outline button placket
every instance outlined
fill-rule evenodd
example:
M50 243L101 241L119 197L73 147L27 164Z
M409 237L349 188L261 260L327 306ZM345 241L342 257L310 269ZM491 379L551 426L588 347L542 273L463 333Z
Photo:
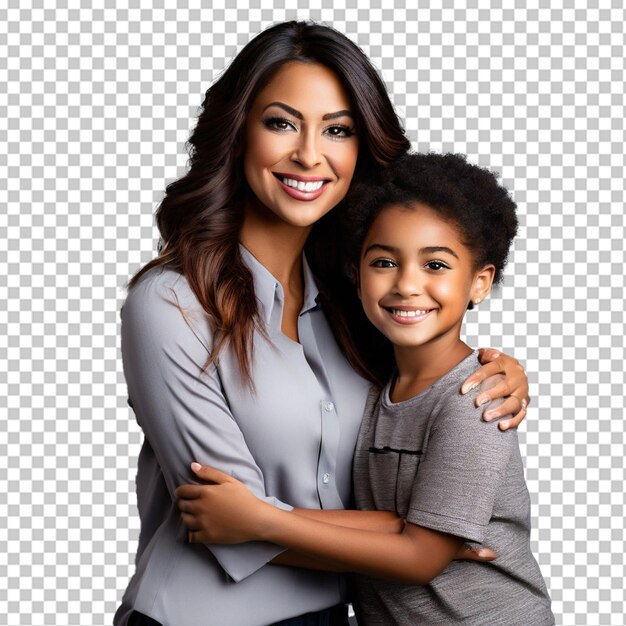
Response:
M325 413L329 413L333 412L335 407L333 402L329 400L322 400L321 404L322 408ZM321 481L323 485L329 485L330 481L330 472L324 472L321 476Z

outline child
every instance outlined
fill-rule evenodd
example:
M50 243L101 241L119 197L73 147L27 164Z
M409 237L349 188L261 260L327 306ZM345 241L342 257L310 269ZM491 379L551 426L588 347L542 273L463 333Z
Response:
M179 487L184 522L198 541L228 543L258 540L272 541L319 561L303 561L303 566L355 572L355 603L359 624L410 625L435 623L553 625L547 589L529 547L529 501L515 429L504 432L481 419L482 408L474 406L475 394L459 395L459 386L479 365L476 353L459 338L465 310L482 301L501 278L508 250L517 228L515 204L491 172L469 164L459 155L408 155L387 169L380 184L353 195L347 218L352 230L348 244L349 265L368 319L392 342L398 371L382 391L371 391L356 448L353 477L358 509L392 511L407 521L399 534L359 529L357 511L352 519L332 520L333 511L290 513L255 499L236 479L208 467L197 471L199 477L219 483L203 506L210 511L210 524L203 524L192 486ZM477 542L495 550L498 558L492 563L452 560L464 541Z

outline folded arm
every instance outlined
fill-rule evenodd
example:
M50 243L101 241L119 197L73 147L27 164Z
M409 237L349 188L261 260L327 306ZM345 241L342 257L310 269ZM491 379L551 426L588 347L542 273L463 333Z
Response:
M176 486L199 480L189 469L189 459L197 459L221 468L240 479L258 497L275 506L291 509L288 505L266 495L263 475L246 444L242 433L229 408L215 367L204 368L212 347L208 323L184 280L172 271L153 275L149 274L131 289L122 311L122 352L125 375L134 412L155 455L173 501ZM206 546L232 579L241 580L267 563L284 549L280 546L258 543L245 546Z
M213 485L186 485L176 490L184 524L190 529L190 542L240 543L259 540L279 543L290 549L287 554L276 559L273 563L362 573L393 580L424 584L441 572L458 553L463 544L463 539L410 524L403 525L401 532L392 532L399 529L399 522L392 519L391 514L383 512L297 511L288 512L269 505L256 498L239 481L213 468L203 467L201 476ZM202 524L209 509L211 522Z

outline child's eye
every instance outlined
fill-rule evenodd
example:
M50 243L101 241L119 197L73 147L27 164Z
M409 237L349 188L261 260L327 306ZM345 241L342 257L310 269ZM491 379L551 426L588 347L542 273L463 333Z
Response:
M425 266L427 269L435 271L439 271L443 269L449 269L448 265L442 262L437 260L432 260L434 261L429 261Z
M292 129L296 129L291 121L284 118L276 117L272 117L267 119L263 120L263 124L268 128L272 130L282 131L286 131Z
M354 135L355 134L354 130L348 126L342 125L334 125L327 128L325 132L333 138L346 138Z
M383 268L390 268L397 267L396 262L391 259L376 259L370 263L370 267Z

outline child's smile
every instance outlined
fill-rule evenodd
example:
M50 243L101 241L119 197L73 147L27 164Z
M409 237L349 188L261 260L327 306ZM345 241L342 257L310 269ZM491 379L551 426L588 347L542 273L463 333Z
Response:
M365 239L359 270L359 290L365 312L372 323L398 348L411 348L428 345L436 348L439 357L444 356L440 352L457 345L464 314L470 300L482 299L488 293L493 275L492 266L476 269L474 254L464 243L456 224L446 220L441 214L425 205L415 203L410 208L398 205L384 209L373 222Z
M401 324L409 324L407 325L418 323L424 320L434 309L418 309L399 305L396 307L385 307L390 314L393 320Z

